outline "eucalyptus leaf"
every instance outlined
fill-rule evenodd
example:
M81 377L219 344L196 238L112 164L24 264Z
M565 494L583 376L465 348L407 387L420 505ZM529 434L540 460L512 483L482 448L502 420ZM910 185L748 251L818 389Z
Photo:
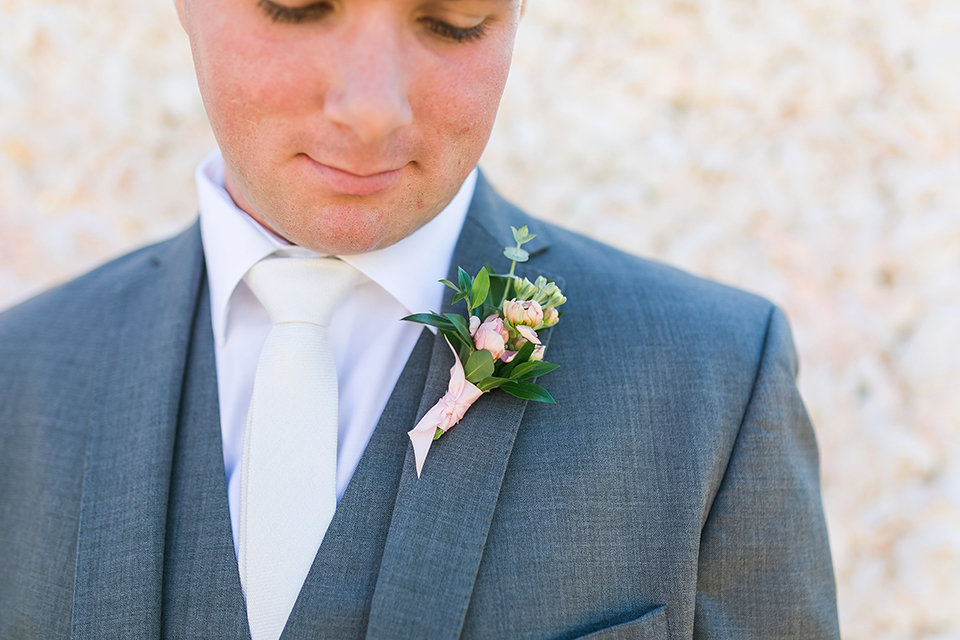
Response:
M479 272L474 280L470 296L471 304L471 311L476 308L480 307L485 301L489 292L490 286L490 280L485 266Z
M516 366L510 374L510 378L516 380L520 380L539 377L557 369L559 365L546 362L525 362Z
M529 253L524 249L513 247L506 247L503 254L510 260L516 262L526 262L529 258Z
M494 371L494 364L492 354L485 349L480 349L471 354L464 365L464 371L466 379L472 383L476 383L492 375Z
M524 224L519 230L511 226L513 236L516 242L521 245L531 241L537 236L529 233L528 227Z
M552 404L556 402L549 393L540 386L527 382L513 380L503 384L499 388L508 393L518 398Z

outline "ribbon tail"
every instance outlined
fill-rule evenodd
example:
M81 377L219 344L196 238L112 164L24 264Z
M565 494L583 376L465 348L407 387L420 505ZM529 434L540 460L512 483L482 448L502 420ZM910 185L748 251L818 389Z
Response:
M427 455L431 447L438 428L445 432L458 423L468 408L483 394L477 387L465 379L464 369L456 351L447 339L448 345L453 353L455 362L450 372L451 375L447 393L428 411L408 434L414 449L417 475L419 479ZM456 408L450 410L451 405Z
M431 414L435 412L429 411L415 428L408 432L409 437L413 446L415 456L417 477L420 477L425 460L433 442L436 431L436 420Z

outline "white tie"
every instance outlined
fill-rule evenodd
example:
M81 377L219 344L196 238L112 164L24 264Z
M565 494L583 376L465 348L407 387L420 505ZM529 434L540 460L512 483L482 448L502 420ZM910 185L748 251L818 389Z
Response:
M338 409L337 377L327 326L339 301L356 283L360 275L351 266L336 258L268 258L253 266L244 279L274 322L259 358L243 444L238 558L252 640L278 640L336 509L336 480Z

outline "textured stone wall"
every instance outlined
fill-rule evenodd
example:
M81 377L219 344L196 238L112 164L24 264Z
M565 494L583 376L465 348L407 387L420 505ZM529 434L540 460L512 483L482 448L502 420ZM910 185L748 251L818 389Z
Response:
M843 634L847 639L960 638L960 4L953 0L532 0L521 30L513 73L483 167L500 190L536 214L616 245L765 295L784 307L792 321L801 359L801 386L820 437L825 501L838 580ZM213 144L195 86L186 39L167 0L0 0L0 308L138 245L171 234L195 216L192 168Z

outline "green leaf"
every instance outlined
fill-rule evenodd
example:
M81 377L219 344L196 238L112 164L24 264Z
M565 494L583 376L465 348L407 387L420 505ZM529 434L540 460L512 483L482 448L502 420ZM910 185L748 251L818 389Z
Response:
M525 362L516 366L510 374L511 379L517 380L540 377L560 367L558 365L545 362Z
M555 403L555 401L549 393L541 387L532 383L514 380L500 385L500 389L516 397L523 399L547 403Z
M482 305L479 312L474 311L473 315L477 316L480 318L486 318L495 313L499 313L500 309L492 304L487 303Z
M535 345L527 341L520 350L514 357L498 374L502 377L510 377L513 370L518 366L528 361L533 352Z
M472 340L469 344L465 343L463 338L455 327L452 327L440 330L441 332L455 349L458 347L472 350L473 346Z
M444 315L453 324L462 340L471 347L473 346L473 340L469 332L469 326L466 319L457 314L448 313Z
M460 292L455 295L452 301L452 304L455 304L460 301L465 299L466 298L468 294L465 292Z
M526 225L523 225L519 230L511 226L512 233L515 240L518 244L524 244L534 239L537 235L530 234Z
M510 382L510 380L506 378L501 378L493 376L490 376L475 384L481 391L485 392L497 388L506 383Z
M494 364L492 354L485 349L480 349L471 354L464 365L464 371L466 379L472 383L476 383L492 375L494 371Z
M503 254L510 260L516 262L526 262L529 258L529 253L524 249L513 247L506 247Z
M472 279L468 273L463 269L458 266L458 275L459 287L462 292L469 293L472 287Z
M500 305L504 297L508 276L497 274L488 261L485 267L489 276L490 284L490 288L488 298L493 305Z
M455 326L448 320L439 314L431 313L421 313L412 315L402 318L403 321L407 321L417 323L433 326L439 329L455 330Z
M481 306L487 298L490 286L490 281L488 273L484 266L479 272L474 280L470 296L471 304L471 311Z
M456 285L450 281L446 279L438 281L441 283L455 291L455 292L460 293L460 288Z
M494 270L489 261L485 265L485 266L491 279L496 278L511 279L515 277L515 276L508 273L497 273L495 269Z
M433 438L434 441L438 440L445 432L441 429L437 428Z

